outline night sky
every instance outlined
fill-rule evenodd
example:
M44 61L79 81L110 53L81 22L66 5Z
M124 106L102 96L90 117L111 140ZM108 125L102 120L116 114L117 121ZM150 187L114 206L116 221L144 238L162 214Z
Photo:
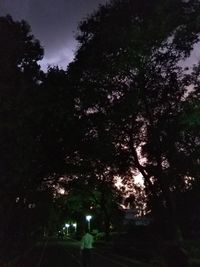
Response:
M77 31L78 22L89 14L95 9L97 9L98 5L106 3L106 0L0 0L0 17L9 14L16 20L24 19L30 24L33 33L36 38L40 40L41 45L44 47L45 55L41 65L44 70L47 68L48 64L53 65L58 65L59 67L66 68L67 64L73 59L73 53L76 48L76 42L74 36Z
M16 20L24 19L31 25L32 31L35 37L40 40L41 44L44 48L45 52L44 58L40 64L45 71L48 65L57 65L62 68L66 68L69 62L73 60L73 54L76 49L77 44L74 37L77 31L77 27L80 20L86 17L98 8L99 4L103 4L107 2L107 0L0 0L0 16L3 15L10 14ZM199 50L200 44L196 45L191 57L186 61L185 65L190 65L190 66L200 60L200 55Z

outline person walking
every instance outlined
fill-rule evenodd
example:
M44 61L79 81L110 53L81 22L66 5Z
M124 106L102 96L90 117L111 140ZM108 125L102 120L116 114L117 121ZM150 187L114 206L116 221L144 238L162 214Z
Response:
M81 246L82 262L82 267L91 267L92 261L92 252L94 239L92 235L90 233L88 229L86 229L85 233L82 238L81 241Z

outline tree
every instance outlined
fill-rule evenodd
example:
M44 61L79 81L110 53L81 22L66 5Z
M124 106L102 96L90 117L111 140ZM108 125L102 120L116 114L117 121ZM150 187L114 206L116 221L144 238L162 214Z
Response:
M1 234L1 241L5 250L12 252L11 244L15 243L15 239L19 238L20 233L20 223L13 224L16 216L21 223L26 221L27 217L25 215L29 204L27 197L29 191L30 195L38 185L38 181L32 182L31 178L35 176L31 172L33 169L33 145L35 137L33 137L31 128L30 117L33 107L31 104L32 97L41 79L42 73L38 64L38 60L42 59L43 54L43 50L39 43L31 33L29 25L25 21L15 22L10 15L5 17L0 17L0 106L0 150L1 156L0 169L0 182L1 188L0 192L1 206L0 212L2 219L0 224ZM7 245L11 246L8 249Z
M182 225L187 235L191 236L191 234L198 232L197 227L199 220L200 216L198 205L197 205L199 197L199 185L200 162L199 158L200 150L200 142L199 133L200 127L199 118L200 114L199 103L199 65L194 67L189 77L191 85L190 88L192 89L189 93L187 101L184 104L183 112L180 117L179 121L181 128L179 140L179 144L181 151L178 162L180 168L182 168L182 172L186 174L186 188L181 195L179 193L176 197L178 205L178 211Z
M99 229L105 232L107 238L109 235L111 226L116 228L120 225L122 221L123 215L121 211L120 206L122 198L122 192L110 181L110 177L105 173L101 175L96 173L86 175L80 175L79 177L75 176L67 180L63 178L63 185L66 190L66 200L65 205L67 208L66 215L70 221L74 221L72 220L78 221L79 227L83 229L85 225L85 216L90 213L93 217L92 223L93 225L93 229Z
M66 72L56 67L54 68L50 68L44 76L39 88L36 92L32 100L35 108L34 107L32 115L33 130L34 134L37 138L36 149L37 147L37 161L36 161L38 173L37 175L47 178L53 179L57 179L61 176L70 172L66 165L67 159L77 148L80 132L78 121L75 111L74 104L75 93L71 89Z
M118 173L132 170L139 171L143 176L150 205L155 217L160 218L163 209L163 220L169 220L175 237L177 233L176 203L173 198L173 191L181 191L185 184L186 169L182 169L178 161L181 154L180 143L184 146L183 139L179 140L181 131L179 117L183 110L183 103L187 101L185 94L190 83L188 77L178 63L190 55L194 43L198 41L200 6L199 1L165 1L128 1L112 1L106 5L100 7L98 11L80 23L79 32L77 36L80 45L73 63L69 66L68 74L75 87L81 93L76 104L82 121L86 121L85 130L84 147L88 147L89 142L106 153L97 154L91 154L91 147L84 155L89 158L98 159L111 168L114 166ZM141 157L145 158L142 163Z

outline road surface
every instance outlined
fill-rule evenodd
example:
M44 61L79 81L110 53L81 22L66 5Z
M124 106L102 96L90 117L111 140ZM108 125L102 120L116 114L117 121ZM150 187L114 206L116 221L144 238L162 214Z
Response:
M76 241L71 240L63 241L57 241L46 241L41 245L39 245L23 253L25 254L21 258L13 261L8 264L8 267L81 267L80 244ZM95 248L93 252L93 267L152 267L149 265L145 265L129 259L121 257L122 256L115 255L110 252L103 249L99 249Z

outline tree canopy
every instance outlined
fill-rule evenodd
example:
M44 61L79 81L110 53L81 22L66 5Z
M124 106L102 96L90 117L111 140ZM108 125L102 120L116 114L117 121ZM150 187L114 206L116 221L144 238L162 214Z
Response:
M74 82L74 87L79 90L78 110L80 111L80 117L88 123L85 128L85 137L83 141L87 146L95 141L95 155L90 149L83 155L96 160L103 155L100 161L120 173L119 166L123 172L132 170L139 171L143 176L152 211L160 217L163 209L165 216L171 221L172 227L176 229L176 204L172 197L176 192L180 192L186 188L186 176L191 175L194 179L198 179L198 174L191 174L198 164L197 158L191 162L187 158L193 158L184 139L186 129L180 121L184 113L185 106L196 93L199 88L193 86L196 75L186 73L180 62L189 56L194 44L198 41L199 26L198 25L200 8L199 1L154 1L149 2L143 1L112 1L80 23L77 39L80 45L76 53L75 59L68 68L68 75ZM198 148L199 139L196 134L191 137L196 140L193 147L194 153L198 154ZM189 86L194 87L187 98ZM183 166L185 160L189 163ZM101 153L101 148L105 153Z

